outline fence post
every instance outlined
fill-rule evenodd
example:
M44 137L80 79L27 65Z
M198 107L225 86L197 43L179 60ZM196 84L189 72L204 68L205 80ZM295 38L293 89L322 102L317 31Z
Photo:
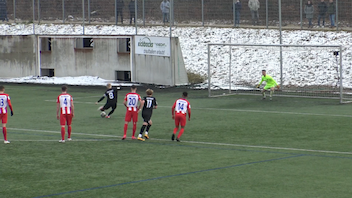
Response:
M63 16L62 20L63 18L63 23L65 23L65 0L62 0L62 15L63 13L62 18Z
M85 33L85 7L84 9L85 0L82 0L82 10L83 24L82 23L83 29L83 36Z
M139 34L138 33L137 20L137 5L138 7L137 1L139 0L135 0L135 16L134 20L135 26L135 35Z
M232 3L232 7L233 21L234 27L236 27L236 21L235 8L235 0L233 0Z
M300 0L300 27L302 31L303 27L303 9L302 11L303 4L303 0Z
M143 26L145 26L145 0L142 0L143 16Z
M202 5L202 25L204 28L204 0L201 0L201 5L202 3L201 7Z
M40 17L41 19L40 14L40 0L38 0L37 4L38 6L38 24L40 24Z
M338 7L338 0L336 0L336 12L335 10L336 14L336 20L335 24L336 26L336 30L340 29L337 27L339 27L338 24L338 16L339 12Z
M13 0L14 16L14 22L16 22L16 0Z
M279 0L279 22L280 38L280 45L282 45L282 10L281 6L282 8L281 0ZM283 82L283 61L282 46L280 46L280 83L282 86Z
M170 2L170 6L169 17L170 15L169 22L169 33L170 41L171 43L172 33L172 18L173 14L172 16L173 6L173 2L172 4L173 0L169 0L172 2ZM170 64L171 66L171 63Z
M268 0L266 0L266 27L268 30Z
M118 18L117 13L117 0L115 0L115 7L114 5L115 9L115 13L114 11L115 15L115 24L116 26L118 22L116 21L118 21L117 16Z
M90 16L91 12L90 7L90 0L88 0L88 22L90 25L91 21Z
M33 23L32 21L33 29L33 33L35 36L35 22L34 24L35 18L35 0L32 0L33 14Z
M170 20L172 23L172 27L174 24L174 0L171 0L171 5L169 6L173 9L170 9L171 16Z

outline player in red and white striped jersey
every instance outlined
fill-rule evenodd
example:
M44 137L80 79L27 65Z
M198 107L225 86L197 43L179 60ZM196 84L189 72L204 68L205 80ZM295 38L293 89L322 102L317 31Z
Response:
M4 86L0 86L0 120L2 120L2 127L3 131L4 141L5 144L9 144L11 142L7 140L7 131L6 127L8 115L7 107L8 105L11 111L11 116L13 116L13 110L11 102L10 97L8 94L4 93L5 89L5 87Z
M136 139L135 135L136 129L136 124L138 120L138 114L141 108L141 99L140 95L136 93L137 89L136 86L133 85L131 88L131 92L127 94L126 95L123 103L126 107L127 108L126 111L124 129L124 135L122 139L122 140L126 139L128 124L132 119L133 121L133 128L132 139Z
M69 142L71 139L72 141L71 136L72 127L71 129L72 118L74 117L74 111L73 98L71 95L67 93L67 86L62 86L61 91L62 89L62 93L57 97L57 119L60 120L61 130L61 140L58 142L65 142L65 126L67 122L68 128L68 138Z
M186 116L188 113L188 119L190 122L191 114L191 108L190 104L187 100L188 94L187 92L183 92L182 98L179 99L175 101L174 105L172 107L172 119L176 120L175 121L175 127L172 136L172 140L174 140L175 138L175 136L179 128L180 125L181 127L181 129L176 139L179 142L181 141L179 140L182 135L184 131L184 128L186 124Z

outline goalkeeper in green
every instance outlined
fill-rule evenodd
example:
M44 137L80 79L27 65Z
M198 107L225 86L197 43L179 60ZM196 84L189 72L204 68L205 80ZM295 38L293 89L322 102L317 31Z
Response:
M266 99L266 94L264 93L268 90L270 90L270 100L272 100L272 96L276 87L278 90L280 87L272 77L266 74L266 70L262 70L262 77L260 82L257 86L258 89L264 80L266 83L266 84L262 91L261 90L263 97L263 99Z

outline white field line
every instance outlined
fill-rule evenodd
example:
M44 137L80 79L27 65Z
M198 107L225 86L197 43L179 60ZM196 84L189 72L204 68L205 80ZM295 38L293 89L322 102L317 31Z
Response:
M337 154L352 155L352 152L347 152L331 151L323 150L303 149L295 148L275 147L266 146L246 145L236 144L222 143L208 142L188 141L181 141L185 143L198 144L212 145L225 146L231 146L235 147L254 148L267 149L278 150L285 150L294 151L313 152L320 153L333 154ZM24 131L40 132L45 133L56 133L58 134L62 132L54 131L41 130L29 129L11 128L7 128L11 130ZM71 133L74 135L82 135L89 136L104 137L121 138L122 136L107 135L97 134L76 133ZM170 142L170 139L154 139L154 138L150 140L169 142ZM113 139L108 139L111 140ZM93 141L95 140L90 140Z
M71 141L78 142L91 142L106 141L116 141L116 139L84 139L86 140L80 139L75 139ZM59 140L14 140L14 142L59 142ZM72 142L70 141L65 141L68 142Z
M337 117L343 117L352 118L352 115L347 115L329 114L323 114L305 113L294 112L274 111L270 111L254 110L236 109L229 109L211 108L191 108L193 109L202 110L221 111L229 111L238 112L257 113L264 113L281 114L298 115L317 116ZM74 103L93 104L95 104L95 102L86 102L74 101ZM170 108L171 110L171 106L157 106L160 108ZM57 102L54 100L44 100L47 102ZM116 105L121 105L122 107L122 104L118 104Z
M102 97L102 95L96 95L98 96L93 96L79 97L74 97L74 99L78 99L87 98L95 98L100 99L98 98Z

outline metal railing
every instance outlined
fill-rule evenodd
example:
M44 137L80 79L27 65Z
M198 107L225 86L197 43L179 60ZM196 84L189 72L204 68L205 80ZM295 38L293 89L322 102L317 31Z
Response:
M236 17L239 18L239 26L250 26L255 25L262 28L279 27L302 29L308 28L308 20L305 12L306 0L259 0L260 6L257 13L258 19L256 24L252 18L252 14L247 3L253 0L240 0L241 4L240 14L236 16L236 5L237 0L189 0L185 1L175 0L170 0L170 19L167 24L163 24L162 13L160 7L162 0L137 0L131 4L131 0L124 0L123 4L119 3L123 0L77 0L73 1L65 0L0 0L0 21L8 21L18 23L70 23L93 24L110 24L121 25L121 20L124 25L147 26L153 25L192 26L235 26ZM327 11L325 15L325 28L331 27L328 11L336 13L334 18L336 22L332 29L346 28L350 28L352 24L352 0L334 0L332 4L334 8ZM312 0L314 9L312 18L313 28L319 28L317 23L320 10L318 6L321 0ZM329 0L323 0L329 6ZM137 19L135 25L133 17Z

